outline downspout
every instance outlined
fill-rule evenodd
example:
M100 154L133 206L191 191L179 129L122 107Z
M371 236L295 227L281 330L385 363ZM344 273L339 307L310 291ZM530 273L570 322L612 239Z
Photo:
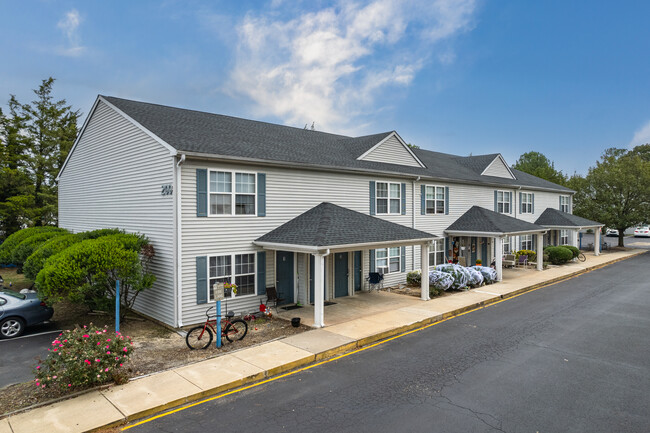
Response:
M415 199L416 183L420 181L421 177L419 176L414 180L412 182L412 228L415 229L416 223L416 204ZM412 248L412 258L413 264L412 269L415 269L415 245L413 245Z
M176 309L177 319L176 323L178 328L183 327L182 312L182 241L182 230L181 187L181 167L186 159L186 154L180 154L180 157L177 157L178 160L175 165L175 174L174 178L175 182L174 189L175 207L176 212L175 219L176 241L176 252L175 257L176 261L175 265L176 279L177 308Z

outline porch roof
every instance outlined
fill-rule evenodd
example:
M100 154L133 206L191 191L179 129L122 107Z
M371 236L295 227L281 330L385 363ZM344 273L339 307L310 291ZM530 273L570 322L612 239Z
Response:
M254 244L267 249L297 251L315 253L329 249L342 250L358 248L372 248L401 245L409 245L430 242L439 237L429 233L404 226L348 209L331 203L324 202L307 211L255 240Z
M502 214L477 206L473 206L445 230L447 234L451 235L472 236L497 237L509 235L546 232L547 228Z
M547 208L540 216L535 223L545 227L554 228L591 228L604 226L604 224L600 223L555 209Z

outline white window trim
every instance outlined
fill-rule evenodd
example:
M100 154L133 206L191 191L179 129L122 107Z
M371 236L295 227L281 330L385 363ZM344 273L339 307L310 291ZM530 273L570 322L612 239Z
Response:
M383 181L375 180L375 211L376 215L401 215L402 199L402 188L401 183L397 182ZM399 207L398 212L390 212L390 199L391 201L390 192L390 185L398 185L399 197L398 196L399 203ZM388 198L380 198L377 193L378 189L378 186L380 183L387 184L388 191ZM387 205L387 212L379 212L378 200L388 200ZM393 200L396 198L392 198Z
M256 217L258 210L258 202L257 198L258 190L258 179L257 172L238 170L212 169L208 169L207 182L207 188L208 194L207 198L208 216L211 217L229 217L234 216L239 218ZM210 188L210 173L215 172L231 173L231 193L212 192ZM231 194L231 214L217 214L211 212L210 198L212 194ZM245 193L236 193L236 174L249 174L254 176L255 180L255 194ZM250 195L254 196L254 214L235 214L236 196L237 194L244 195Z
M446 194L446 190L445 186L425 184L425 214L428 215L438 215L436 214L444 215L446 211L445 207L447 199ZM427 202L430 201L427 197L427 188L431 188L429 187L434 188L434 212L428 212ZM437 194L437 188L441 188L443 193L443 199L442 212L437 212L437 201L438 203Z
M562 229L560 230L559 239L559 244L562 245L569 245L569 231L566 229ZM566 239L565 241L562 239Z
M375 269L378 273L380 268L384 268L378 265L378 260L383 260L383 259L387 260L387 271L382 274L384 275L401 273L402 266L401 257L401 247L391 247L387 248L380 248L375 250ZM391 272L390 269L390 258L398 258L398 270ZM388 255L384 258L379 258L376 252L380 250L386 250ZM397 248L398 252L398 256L390 256L390 248Z
M502 251L504 255L507 254L512 254L512 247L511 249L512 243L512 237L508 236L506 236L501 239L502 244ZM507 253L506 250L506 244L507 246Z
M429 267L430 269L434 268L438 265L445 264L445 239L437 239L439 240L434 240L433 244L433 248L429 252ZM438 253L443 253L443 258L441 263L436 263L435 257L436 257ZM433 263L431 260L431 256L433 253L434 259Z
M522 192L521 201L521 210L522 208L521 214L533 214L533 193L530 193ZM529 207L530 211L526 208Z
M521 249L524 250L532 250L532 234L529 234L525 235L521 235ZM530 243L530 248L527 248L524 244L526 243Z
M569 213L570 209L570 203L569 196L567 195L561 195L560 198L560 208L559 210L563 212ZM566 211L562 209L565 207L566 207Z
M207 257L206 275L208 283L208 289L207 298L208 302L215 302L213 296L213 289L210 283L210 279L221 278L225 278L227 276L210 278L210 259L216 257L231 256L231 272L230 277L231 285L235 280L235 276L248 275L252 275L250 274L235 274L235 256L240 255L253 255L253 267L254 271L252 274L254 276L254 293L246 295L237 296L233 299L243 299L258 296L257 261L257 256L256 252L229 252L225 253L221 253L209 255Z
M503 214L508 214L512 213L512 192L507 190L497 190L497 212ZM498 198L498 193L502 193L504 198L506 193L509 197L509 201L499 201ZM502 211L504 212L499 212L498 209L498 205L500 204L504 204L503 208L504 208L505 211L505 206L506 202L508 205L508 212Z

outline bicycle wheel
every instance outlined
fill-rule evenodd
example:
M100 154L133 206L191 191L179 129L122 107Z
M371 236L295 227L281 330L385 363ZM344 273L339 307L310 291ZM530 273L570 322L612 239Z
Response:
M586 256L582 253L580 253L577 258L578 258L579 261L584 262L586 261Z
M230 342L243 339L247 333L247 329L248 327L246 322L241 319L235 319L229 323L226 327L224 332L227 339Z
M193 328L187 333L186 338L186 343L189 348L193 350L200 349L206 349L211 343L213 339L213 335L209 327L199 326Z

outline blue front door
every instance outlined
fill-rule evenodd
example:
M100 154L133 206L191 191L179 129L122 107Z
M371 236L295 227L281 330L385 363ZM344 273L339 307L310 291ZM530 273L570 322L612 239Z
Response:
M357 291L361 290L362 274L362 260L361 251L354 251L354 265L353 269L354 275L354 290Z
M335 297L348 296L348 252L342 253L335 253Z
M488 241L488 238L481 238L481 250L482 266L489 266L490 264L488 261L487 253L488 251L487 245Z
M473 266L476 264L477 256L477 237L472 237L471 240L470 244L471 252L471 256L470 263L468 263L468 266Z
M282 303L294 303L294 253L285 251L277 251L276 256L277 263L276 264L276 287L278 295L278 298L283 299Z

